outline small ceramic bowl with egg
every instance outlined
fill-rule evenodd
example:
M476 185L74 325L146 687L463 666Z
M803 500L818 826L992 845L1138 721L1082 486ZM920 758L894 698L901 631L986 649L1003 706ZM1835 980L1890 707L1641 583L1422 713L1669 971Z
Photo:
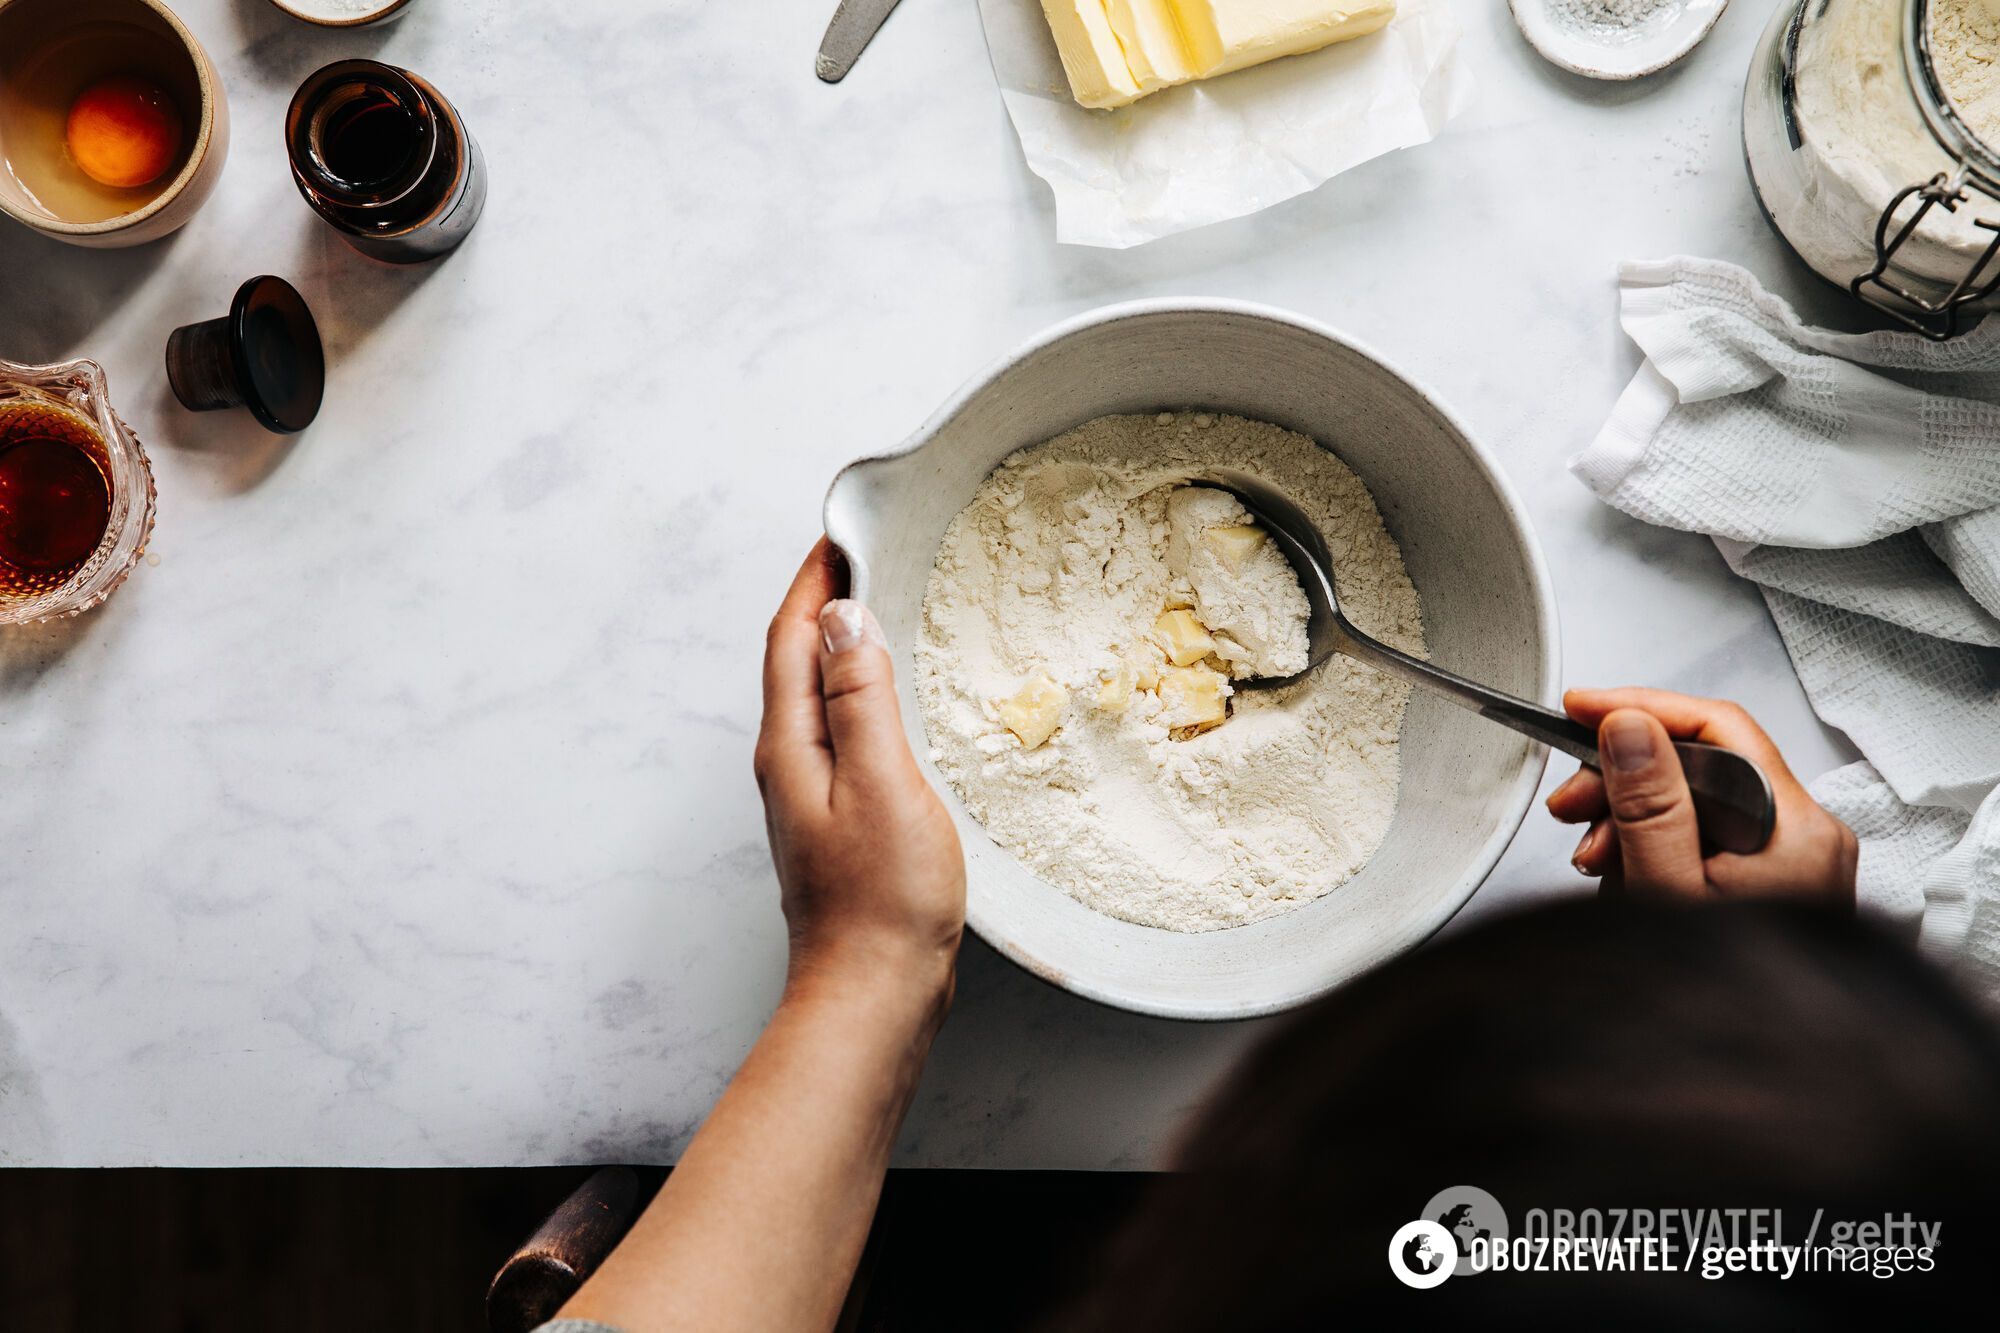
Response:
M836 479L825 504L825 529L849 561L856 596L874 609L896 653L903 722L912 745L957 820L968 867L968 924L992 946L1041 978L1108 1005L1175 1018L1233 1020L1297 1006L1429 938L1469 899L1506 849L1531 803L1547 762L1543 747L1422 690L1413 695L1402 728L1398 809L1380 849L1351 880L1296 908L1234 928L1183 934L1102 915L1037 877L983 831L930 763L912 650L922 632L925 590L945 529L1004 457L1106 414L1176 410L1218 411L1273 423L1313 438L1353 469L1370 490L1420 595L1431 660L1522 697L1553 703L1560 674L1554 593L1524 507L1490 454L1434 399L1364 348L1318 324L1268 307L1232 302L1162 300L1110 307L1046 331L969 384L897 452L853 464Z
M411 7L413 0L270 0L276 7L293 17L316 26L332 28L356 28L388 23L403 17Z
M221 79L210 57L179 17L159 0L0 0L0 212L47 236L84 247L115 248L155 241L186 225L212 193L226 160L230 123Z

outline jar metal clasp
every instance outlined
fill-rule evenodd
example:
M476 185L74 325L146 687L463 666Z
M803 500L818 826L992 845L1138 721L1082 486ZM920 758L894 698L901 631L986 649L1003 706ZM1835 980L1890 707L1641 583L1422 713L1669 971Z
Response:
M1934 341L1946 341L1956 335L1961 311L2000 290L2000 270L1986 276L2000 248L2000 224L1977 217L1973 223L1993 235L1978 259L1947 294L1929 299L1887 275L1895 256L1934 207L1953 212L1968 199L1967 170L1962 164L1956 172L1935 174L1929 181L1907 187L1891 198L1878 221L1874 236L1875 261L1871 270L1850 282L1851 294ZM1912 198L1918 201L1905 222L1897 226L1897 215Z

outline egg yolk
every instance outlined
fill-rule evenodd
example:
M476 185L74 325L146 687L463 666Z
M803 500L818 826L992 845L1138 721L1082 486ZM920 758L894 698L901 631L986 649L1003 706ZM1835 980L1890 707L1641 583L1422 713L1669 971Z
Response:
M67 120L66 139L71 158L91 179L112 188L136 188L156 181L176 163L182 144L183 126L179 109L161 88L135 76L117 75L100 80L84 90L73 103Z

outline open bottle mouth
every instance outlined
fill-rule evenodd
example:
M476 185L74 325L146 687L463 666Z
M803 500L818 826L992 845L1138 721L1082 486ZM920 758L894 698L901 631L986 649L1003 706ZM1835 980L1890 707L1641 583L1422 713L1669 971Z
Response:
M427 176L437 151L437 123L428 102L410 80L391 67L373 61L353 60L331 65L309 78L295 94L287 119L287 141L294 168L307 188L343 206L378 207L402 199Z

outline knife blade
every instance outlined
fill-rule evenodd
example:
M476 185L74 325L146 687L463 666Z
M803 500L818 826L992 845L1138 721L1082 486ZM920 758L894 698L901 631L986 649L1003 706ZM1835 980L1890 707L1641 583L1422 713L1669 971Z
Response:
M824 36L816 62L816 73L823 82L839 82L851 69L900 0L841 0Z

